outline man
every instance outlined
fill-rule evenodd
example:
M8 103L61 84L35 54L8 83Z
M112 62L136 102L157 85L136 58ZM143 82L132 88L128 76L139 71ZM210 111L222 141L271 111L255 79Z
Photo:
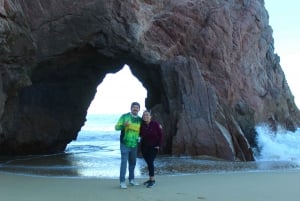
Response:
M121 163L120 168L120 188L125 189L127 188L125 180L126 171L127 167L127 161L129 165L129 184L135 186L139 184L134 180L134 171L136 163L137 153L137 147L139 139L140 126L142 119L138 115L140 108L140 104L137 102L133 102L131 105L131 112L122 115L115 126L115 129L121 131L120 140Z

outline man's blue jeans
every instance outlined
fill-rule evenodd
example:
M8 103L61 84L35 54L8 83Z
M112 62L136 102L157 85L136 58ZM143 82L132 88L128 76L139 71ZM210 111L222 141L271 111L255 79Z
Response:
M120 182L125 182L125 178L127 167L127 163L128 161L129 171L129 180L133 180L134 178L134 172L136 164L137 152L137 147L133 148L126 147L124 144L120 143L121 160L120 171Z

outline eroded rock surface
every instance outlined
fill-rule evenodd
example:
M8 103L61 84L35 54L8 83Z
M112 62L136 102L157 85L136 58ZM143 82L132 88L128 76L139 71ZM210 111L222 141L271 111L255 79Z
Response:
M31 154L52 153L63 151L66 145L75 138L85 120L86 112L96 92L96 88L102 81L106 73L117 72L125 63L129 65L133 73L142 83L148 91L146 106L153 111L154 117L161 122L164 128L164 153L175 155L206 155L229 160L253 160L251 147L255 145L255 125L262 123L270 124L275 129L278 123L292 131L300 122L299 113L279 62L279 58L274 52L272 30L268 23L268 14L264 7L263 0L240 1L234 0L227 1L219 0L204 1L200 0L124 0L30 0L0 0L0 154Z

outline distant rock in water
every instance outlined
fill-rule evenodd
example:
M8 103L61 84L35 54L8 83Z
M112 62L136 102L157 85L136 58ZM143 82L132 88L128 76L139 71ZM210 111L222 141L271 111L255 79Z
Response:
M87 1L71 0L58 1L50 0L39 0L23 1L1 0L0 5L0 149L0 155L33 154L55 153L63 151L68 143L77 137L78 132L84 123L88 108L96 92L96 88L103 80L106 74L116 72L128 63L132 72L141 82L148 92L146 107L152 110L154 118L162 123L164 130L164 138L163 153L175 155L203 155L225 159L246 161L253 160L251 148L256 145L254 125L266 123L276 129L278 124L292 131L300 124L299 113L279 62L279 56L274 53L274 46L271 28L268 21L268 14L261 0L244 1L156 0L91 0ZM123 91L122 83L116 83ZM130 90L128 96L135 92Z

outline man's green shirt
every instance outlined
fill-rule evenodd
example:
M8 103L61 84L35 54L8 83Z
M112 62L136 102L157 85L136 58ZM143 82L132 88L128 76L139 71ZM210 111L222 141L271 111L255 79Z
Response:
M124 130L123 144L128 147L129 147L133 148L137 146L140 130L141 121L142 121L141 117L137 116L134 116L130 113L125 113L127 114L123 114L119 119L115 127L116 130ZM125 127L124 124L126 122L130 123L129 124L129 126Z

